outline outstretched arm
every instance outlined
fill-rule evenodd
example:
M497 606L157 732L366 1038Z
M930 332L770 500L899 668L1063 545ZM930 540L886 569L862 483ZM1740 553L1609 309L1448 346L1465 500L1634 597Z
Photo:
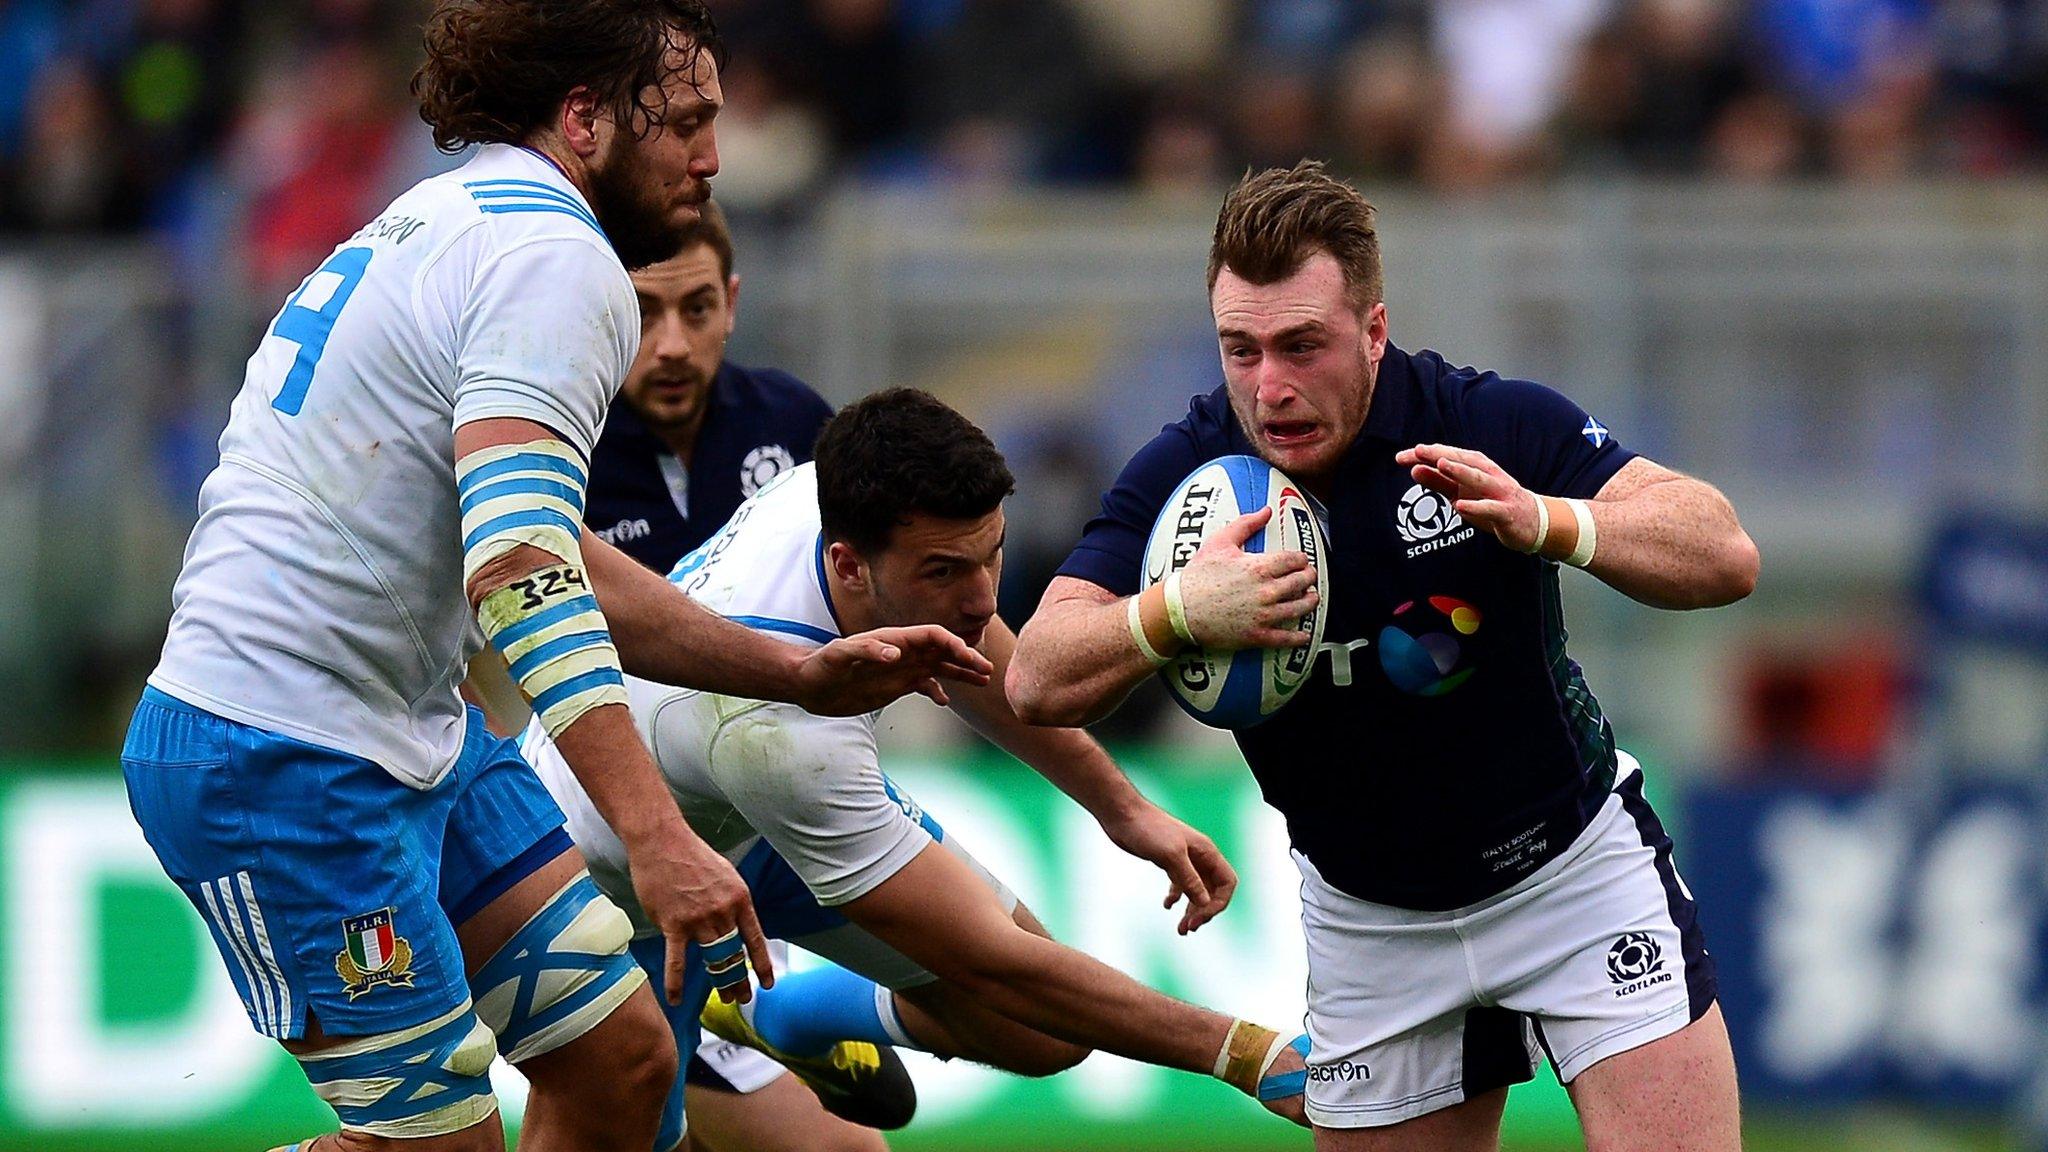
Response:
M1092 815L1112 842L1132 855L1156 864L1171 880L1164 906L1170 909L1184 895L1189 899L1177 929L1184 935L1206 923L1226 907L1237 884L1236 874L1211 840L1146 799L1096 740L1077 727L1035 727L1017 717L1001 684L1016 649L1016 637L999 617L989 623L981 648L994 665L994 683L953 692L953 708L989 740L1032 767Z
M1145 1062L1223 1078L1251 1095L1261 1079L1300 1068L1300 1056L1276 1043L1280 1034L1166 996L1081 952L1025 930L1005 912L986 883L944 845L933 843L875 889L841 906L847 918L989 1009L1054 1037ZM1301 1123L1299 1096L1266 1101L1268 1109Z
M1457 512L1468 522L1491 532L1507 547L1563 562L1588 543L1592 553L1586 569L1627 596L1654 607L1674 609L1717 607L1745 598L1754 588L1760 569L1759 554L1727 499L1712 486L1639 457L1622 466L1584 506L1593 528L1589 537L1583 533L1576 510L1564 499L1531 492L1481 451L1438 444L1411 447L1396 456L1417 481L1452 498Z
M725 619L697 604L668 581L587 532L582 545L597 599L609 621L624 670L646 679L746 698L794 703L818 715L854 715L872 711L909 692L918 691L943 704L948 699L941 681L970 685L987 684L989 661L945 629L931 626L879 630L840 640L809 652Z

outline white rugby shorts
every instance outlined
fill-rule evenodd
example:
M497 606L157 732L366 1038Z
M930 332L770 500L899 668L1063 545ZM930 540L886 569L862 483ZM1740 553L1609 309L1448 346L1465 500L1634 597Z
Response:
M1358 900L1331 887L1298 852L1309 977L1306 1025L1311 1041L1305 1111L1316 1125L1337 1129L1397 1124L1533 1077L1536 1061L1547 1054L1561 1080L1568 1083L1593 1063L1673 1033L1704 1014L1715 998L1715 977L1690 894L1673 867L1671 841L1642 795L1641 770L1624 754L1616 790L1568 850L1511 889L1477 904L1446 912L1414 911Z

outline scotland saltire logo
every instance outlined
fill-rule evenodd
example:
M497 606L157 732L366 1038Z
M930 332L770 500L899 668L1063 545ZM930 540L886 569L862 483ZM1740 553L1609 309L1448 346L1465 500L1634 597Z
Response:
M378 986L413 987L411 967L412 951L408 942L395 933L393 908L387 907L361 916L345 918L342 922L345 947L336 957L336 970L351 1001Z
M1610 431L1595 418L1589 416L1581 430L1582 435L1597 449L1601 448L1611 437Z

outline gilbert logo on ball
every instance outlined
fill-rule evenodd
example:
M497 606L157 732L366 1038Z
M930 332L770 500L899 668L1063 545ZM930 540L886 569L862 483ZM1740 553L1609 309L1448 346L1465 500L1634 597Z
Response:
M1314 650L1322 638L1328 603L1327 542L1312 502L1288 477L1257 457L1240 455L1217 458L1200 466L1181 483L1165 503L1150 533L1141 578L1141 591L1185 567L1208 537L1243 515L1271 505L1275 516L1244 545L1247 552L1300 551L1308 556L1318 575L1319 606L1294 624L1308 639L1304 647L1215 653L1192 648L1160 669L1179 706L1204 724L1227 729L1248 728L1263 722L1287 702L1309 678Z

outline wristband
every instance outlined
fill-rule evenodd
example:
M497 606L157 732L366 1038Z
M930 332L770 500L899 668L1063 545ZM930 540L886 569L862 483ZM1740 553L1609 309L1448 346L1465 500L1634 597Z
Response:
M1594 518L1585 500L1567 498L1566 503L1571 509L1577 522L1579 536L1573 552L1562 560L1564 564L1579 568L1586 568L1594 557L1597 534Z
M1533 493L1537 511L1537 529L1532 545L1519 550L1525 554L1539 554L1548 543L1550 525L1550 516L1548 508L1548 498Z
M1287 1040L1279 1033L1242 1019L1235 1019L1212 1067L1212 1076L1236 1087L1248 1095L1256 1095L1264 1072L1288 1046Z
M1169 661L1168 657L1158 652L1151 644L1144 627L1140 602L1142 593L1128 598L1127 618L1131 634L1140 652L1154 668L1162 667Z
M1182 573L1177 570L1167 576L1163 586L1164 601L1170 626L1176 637L1186 644L1199 646L1189 627L1182 592L1181 579Z

